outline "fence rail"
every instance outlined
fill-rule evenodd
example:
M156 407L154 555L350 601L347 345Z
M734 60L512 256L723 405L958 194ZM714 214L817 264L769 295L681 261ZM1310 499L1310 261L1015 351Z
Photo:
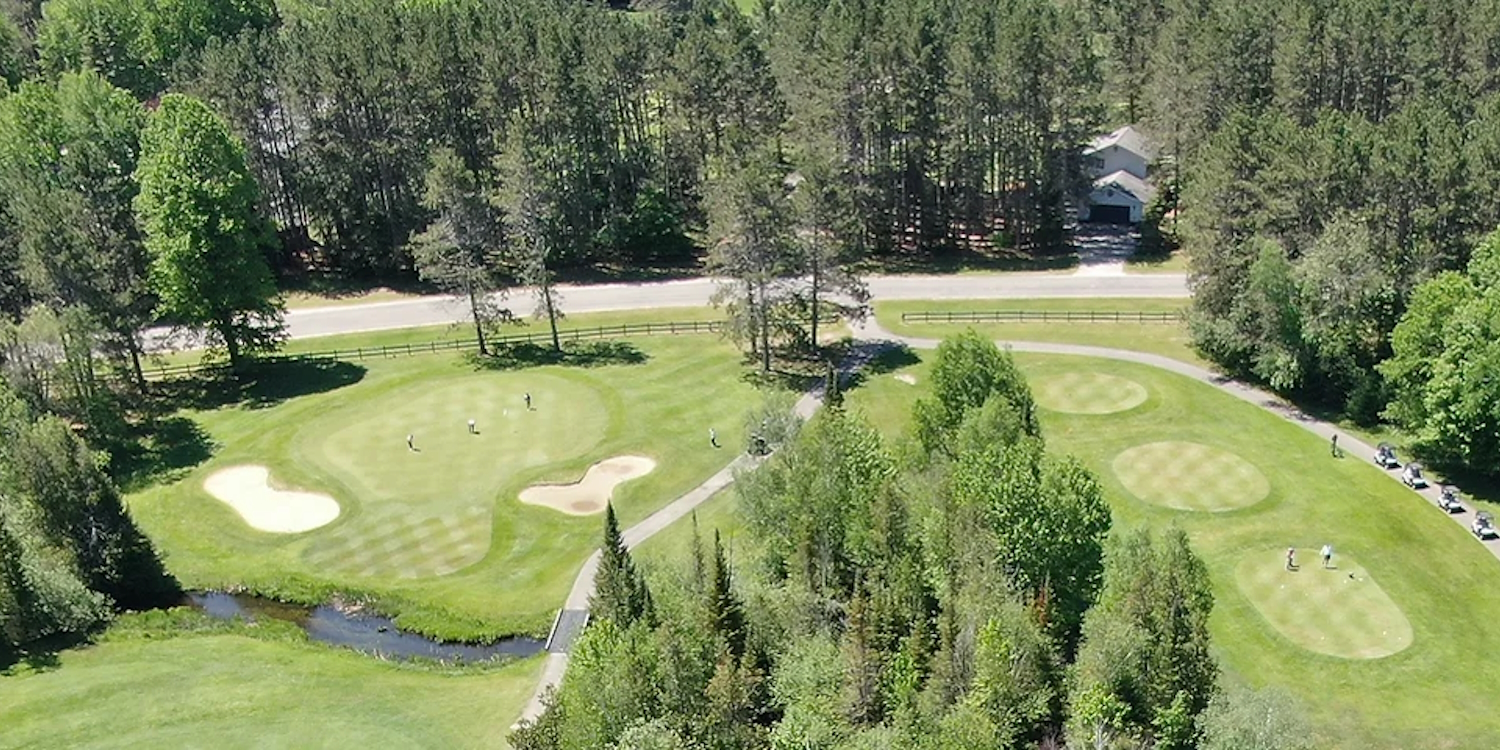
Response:
M994 310L990 311L918 311L901 313L902 323L1021 323L1044 322L1106 323L1138 323L1167 324L1183 322L1186 313L1179 311L1104 311Z
M477 348L477 338L471 338L325 350L265 357L255 360L255 366L292 362L381 359ZM629 336L719 333L724 325L723 321L678 321L674 322L625 324L558 330L558 338L562 341L590 340ZM227 371L229 364L222 362L145 366L144 373L150 380L165 380L178 377ZM551 342L551 331L489 336L485 343L495 346Z

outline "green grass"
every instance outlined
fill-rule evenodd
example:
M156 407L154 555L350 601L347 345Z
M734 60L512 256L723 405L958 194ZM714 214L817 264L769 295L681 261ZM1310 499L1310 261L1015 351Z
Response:
M1314 562L1315 550L1305 550L1297 571L1286 570L1283 549L1275 548L1248 553L1235 569L1237 585L1254 607L1283 636L1297 646L1322 654L1353 659L1376 659L1398 653L1414 641L1410 622L1369 573L1347 555L1337 554L1330 569L1321 568L1321 561Z
M543 633L601 532L600 516L578 517L518 502L517 492L532 483L574 481L597 460L624 454L646 455L658 461L653 473L615 488L614 501L623 527L634 523L710 476L741 448L743 413L759 399L743 379L739 354L713 335L631 339L646 362L585 368L554 366L480 372L468 359L454 355L417 356L342 365L344 376L311 394L186 413L212 445L212 459L183 471L173 482L140 490L128 497L131 510L165 555L168 566L190 588L242 587L297 601L320 601L335 591L372 598L404 627L448 638L482 638L508 633ZM302 535L258 533L202 489L202 480L219 467L266 464L279 484L332 494L344 511L336 522ZM705 432L715 425L726 450L708 451ZM521 393L532 393L537 411L525 413ZM414 432L420 453L408 452L403 439ZM465 421L476 418L482 435L468 436Z
M1149 395L1144 387L1130 380L1094 373L1064 373L1055 378L1036 383L1033 390L1036 401L1043 408L1062 413L1085 414L1110 414L1129 410L1145 403Z
M319 748L375 747L480 748L509 747L505 738L535 685L542 659L534 658L490 669L444 670L386 663L358 653L290 639L272 640L230 632L108 639L99 645L62 652L57 664L39 671L21 670L0 680L0 748L255 748L278 747Z
M878 322L889 331L906 336L940 339L971 328L988 337L1005 340L1053 342L1130 349L1156 354L1199 365L1206 364L1191 347L1191 337L1184 325L1169 323L1104 323L1068 322L974 324L962 323L903 323L900 315L905 312L926 311L989 311L1000 310L1091 311L1107 312L1120 311L1175 312L1184 309L1188 302L1184 299L1119 299L964 300L875 302L874 308Z
M1137 499L1180 510L1218 512L1248 507L1264 499L1270 491L1270 485L1264 474L1254 465L1231 452L1194 442L1164 441L1133 446L1119 453L1110 464L1113 472L1122 485Z
M1163 258L1138 259L1134 258L1127 259L1125 272L1134 274L1169 273L1186 273L1189 269L1190 258L1185 251L1179 250Z
M1097 474L1111 503L1117 528L1177 526L1186 530L1209 569L1217 600L1209 626L1227 682L1288 688L1304 702L1315 725L1318 748L1490 748L1500 731L1500 699L1493 680L1500 670L1500 599L1492 595L1497 561L1464 530L1360 456L1329 458L1326 440L1206 384L1142 365L1087 358L1020 354L1016 357L1034 385L1071 373L1108 375L1140 383L1151 394L1145 403L1123 414L1095 415L1042 412L1043 428L1053 451L1075 455ZM1209 445L1241 458L1263 473L1270 490L1264 501L1218 514L1176 510L1138 499L1114 472L1115 458L1132 447L1168 441ZM1279 571L1287 546L1299 548L1304 564L1316 565L1315 551L1326 543L1336 548L1335 562L1382 589L1389 607L1368 586L1359 597L1317 590L1335 582L1310 578L1305 590L1280 600L1243 581L1240 567L1248 557ZM918 388L885 376L849 393L847 403L889 434L906 428L911 402L925 390L927 362L903 370L918 377ZM1348 640L1359 651L1401 642L1374 640L1403 617L1410 623L1411 645L1381 659L1351 659L1322 652L1320 636ZM1263 572L1256 568L1245 575L1255 581Z

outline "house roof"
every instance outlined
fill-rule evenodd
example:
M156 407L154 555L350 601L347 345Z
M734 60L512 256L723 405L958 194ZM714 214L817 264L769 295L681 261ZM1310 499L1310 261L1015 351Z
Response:
M1110 133L1093 139L1084 154L1091 154L1113 146L1118 146L1149 160L1153 155L1153 149L1143 136L1131 126L1125 126Z
M1124 170L1120 170L1099 178L1094 181L1095 190L1101 189L1113 186L1137 199L1143 204L1149 203L1156 193L1155 189L1143 180Z

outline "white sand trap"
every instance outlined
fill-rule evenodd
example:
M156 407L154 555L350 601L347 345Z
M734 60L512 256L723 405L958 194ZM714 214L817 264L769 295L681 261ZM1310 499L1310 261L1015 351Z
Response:
M581 481L569 484L535 485L524 489L518 497L524 503L543 506L572 515L587 515L602 512L610 498L615 487L622 483L645 475L654 470L656 463L653 459L637 456L617 456L596 463L587 470Z
M913 375L905 373L900 373L892 376L899 381L911 385L916 385L917 381L916 377Z
M278 490L269 485L269 469L262 466L247 465L226 468L216 472L205 480L204 489L211 495L235 509L247 524L258 530L276 533L298 533L318 528L335 520L340 515L340 505L327 494Z

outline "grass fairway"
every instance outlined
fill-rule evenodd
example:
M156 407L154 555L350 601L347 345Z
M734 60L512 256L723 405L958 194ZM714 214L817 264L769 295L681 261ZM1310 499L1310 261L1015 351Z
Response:
M232 633L152 639L113 640L97 646L64 652L55 668L0 678L0 748L353 748L508 748L504 737L533 689L542 660L535 658L487 671L447 673L384 663L360 654L307 643L271 641Z
M1053 450L1077 456L1098 475L1111 502L1117 528L1176 525L1187 531L1213 579L1217 602L1210 626L1226 682L1283 686L1304 701L1317 730L1316 747L1357 749L1492 748L1500 731L1500 696L1494 680L1500 673L1500 597L1493 596L1497 562L1461 528L1361 457L1331 459L1324 439L1203 383L1141 365L1086 358L1019 354L1015 356L1037 390L1048 380L1071 373L1124 378L1148 389L1148 401L1128 411L1103 416L1042 411L1043 428ZM1263 501L1217 514L1178 510L1138 498L1115 473L1115 459L1134 447L1166 442L1211 446L1257 467L1270 489ZM849 394L847 403L889 434L906 428L912 401L926 391L928 365L924 361L900 372L916 376L916 388L890 377L873 378ZM1326 542L1336 548L1335 563L1363 579L1361 587L1323 591L1338 575L1318 580L1316 552ZM1304 565L1296 590L1268 592L1260 577L1280 573L1286 547L1295 546ZM1186 470L1191 457L1164 456L1160 464ZM1381 649L1392 652L1381 658L1348 658L1349 654L1374 655ZM1326 653L1331 647L1351 649L1340 655ZM1411 635L1398 633L1403 617Z
M971 329L994 339L1052 342L1138 350L1157 354L1203 366L1206 362L1193 350L1186 326L1180 323L1050 322L1040 323L903 323L900 315L905 312L992 311L1001 310L1014 311L1177 312L1186 308L1188 299L1107 299L960 300L875 302L873 306L878 322L887 330L905 336L939 339Z
M1111 463L1112 470L1122 485L1134 496L1145 501L1180 510L1216 512L1248 507L1265 498L1270 490L1269 482L1256 467L1233 453L1199 443L1164 441L1130 447L1117 455Z
M1352 659L1376 659L1397 653L1412 644L1413 634L1409 621L1368 572L1347 555L1336 555L1331 569L1323 569L1314 549L1304 550L1298 570L1286 570L1282 548L1252 551L1235 567L1236 584L1261 615L1285 638L1300 647L1323 654Z
M337 377L306 394L189 412L213 457L128 497L132 510L186 586L200 588L246 587L278 598L318 602L336 591L375 598L404 627L447 638L483 638L512 633L543 633L602 529L602 516L573 516L518 502L518 491L536 482L575 482L594 461L625 454L652 457L655 471L617 487L613 497L623 526L634 523L696 485L741 451L743 413L760 398L742 379L738 353L713 335L631 339L638 362L587 367L551 366L484 372L457 355L432 355L340 365ZM334 496L343 511L330 525L299 535L271 534L251 530L232 509L203 492L203 479L218 468L244 464L268 465L275 483ZM723 450L708 448L708 427L717 427ZM536 411L526 411L522 393L531 392ZM480 435L467 434L466 420L476 419ZM406 434L415 434L417 451L407 451Z

